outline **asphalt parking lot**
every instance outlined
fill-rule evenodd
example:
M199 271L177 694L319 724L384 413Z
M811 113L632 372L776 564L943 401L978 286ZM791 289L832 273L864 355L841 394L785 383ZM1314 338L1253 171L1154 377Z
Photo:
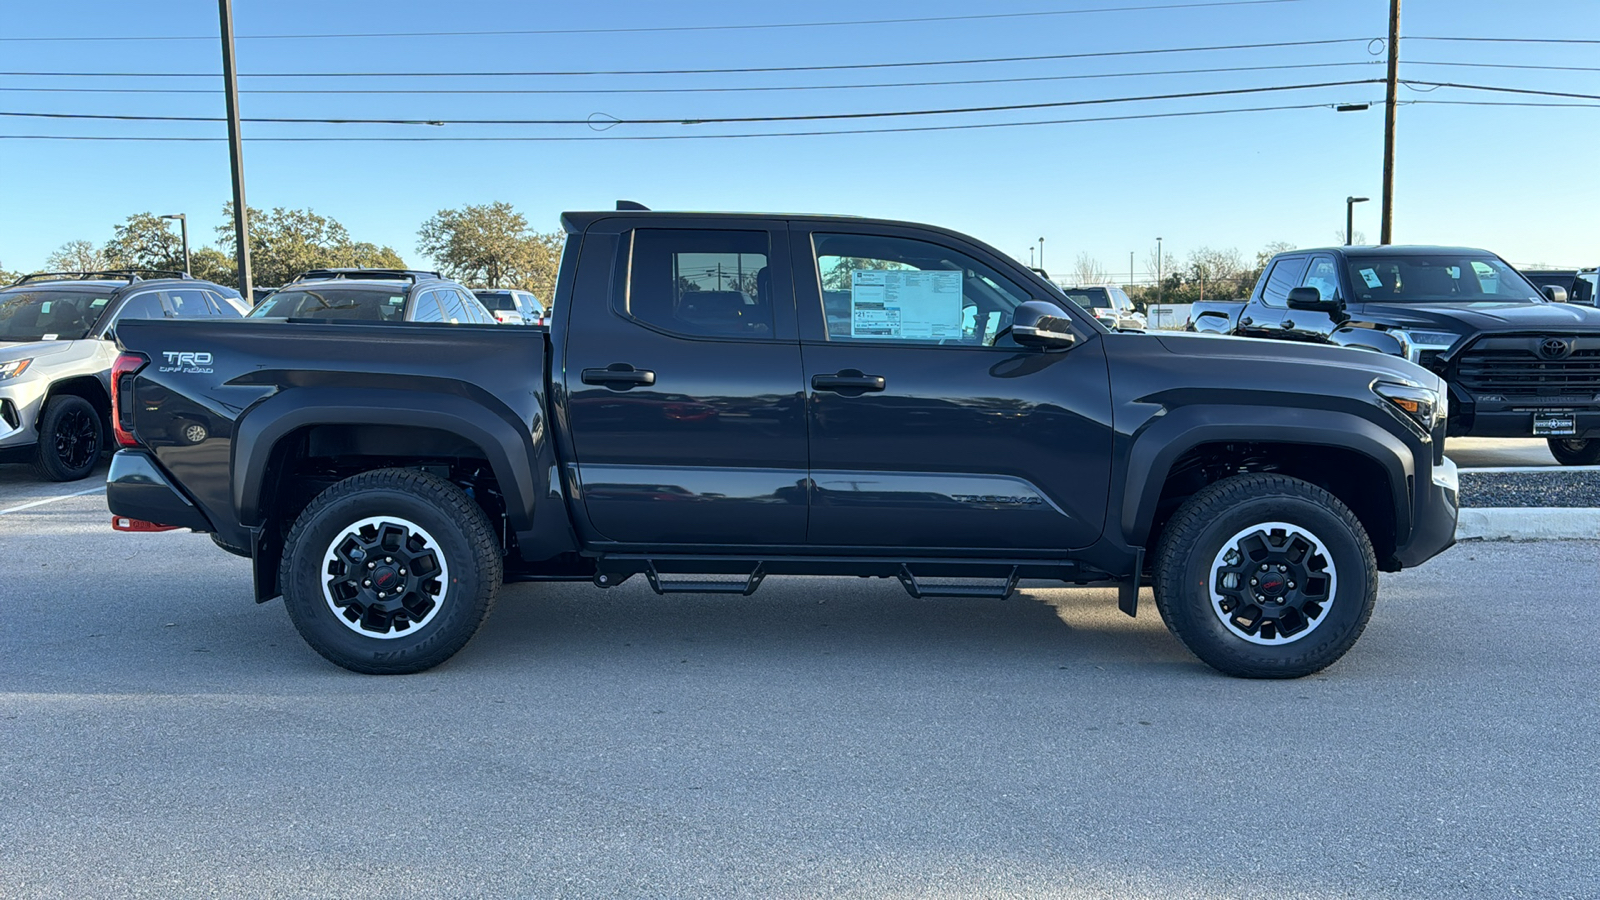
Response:
M639 582L605 593L584 585L509 587L475 643L439 670L411 677L365 678L331 667L299 641L280 605L251 603L248 566L194 534L115 535L97 492L0 514L0 896L517 896L1594 897L1600 862L1595 744L1600 732L1600 619L1592 615L1600 542L1464 544L1420 569L1387 577L1369 631L1347 658L1318 676L1288 683L1224 679L1192 658L1151 614L1125 619L1107 590L1034 590L1010 601L916 602L885 581L772 579L754 598L655 597ZM43 484L0 470L0 511L85 488Z

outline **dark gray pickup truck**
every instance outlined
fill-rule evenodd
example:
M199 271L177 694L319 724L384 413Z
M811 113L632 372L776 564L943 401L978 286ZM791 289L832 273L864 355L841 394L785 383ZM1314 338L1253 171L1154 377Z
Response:
M1234 676L1295 677L1322 669L1346 652L1367 624L1382 572L1420 564L1453 543L1457 498L1455 470L1441 452L1448 403L1439 377L1405 360L1329 347L1274 345L1192 335L1111 333L1046 281L988 246L941 228L857 218L623 212L570 213L550 329L268 320L223 323L127 322L113 377L118 451L107 481L115 528L189 527L254 560L256 599L283 598L299 633L330 661L363 673L412 673L442 663L469 641L505 581L585 580L606 589L641 574L657 592L753 593L767 575L851 575L897 579L914 597L1005 597L1024 581L1119 585L1122 609L1135 613L1140 583L1149 583L1166 624L1205 662ZM170 421L203 421L204 441L173 441Z

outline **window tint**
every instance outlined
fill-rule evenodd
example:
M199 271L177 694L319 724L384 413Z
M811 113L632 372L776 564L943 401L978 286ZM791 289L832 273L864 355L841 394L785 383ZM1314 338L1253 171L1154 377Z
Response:
M442 308L444 321L457 324L471 321L454 291L446 289L436 289L432 292L437 297Z
M640 229L634 232L627 286L626 309L630 316L663 330L693 336L768 339L773 335L772 290L768 273L769 238L767 232L735 231Z
M1307 267L1308 259L1304 257L1280 258L1272 266L1265 278L1262 300L1269 306L1285 306L1289 291L1294 287L1299 286Z
M439 322L444 320L434 291L426 291L419 294L415 299L412 320L419 322Z
M1095 308L1107 308L1112 306L1112 302L1108 299L1107 290L1099 288L1089 288L1087 289L1071 289L1064 292L1069 299L1082 308L1091 311Z
M250 317L299 317L325 319L347 319L377 321L400 321L405 300L403 289L396 287L375 287L352 284L281 289L265 299L251 312Z
M181 318L206 317L216 314L210 305L204 291L197 289L178 289L165 291L167 302L175 315Z
M54 340L75 340L84 338L88 331L99 318L109 301L108 296L56 290L32 290L23 288L0 293L0 340L10 341L39 340L48 335Z
M1337 262L1331 257L1318 256L1312 259L1301 286L1317 288L1322 299L1326 300L1339 298Z
M829 341L887 341L979 346L992 345L999 333L1010 326L1015 308L1030 296L989 267L959 251L923 241L870 235L814 234L814 243Z
M138 318L147 319L164 318L165 312L160 302L159 295L155 292L148 292L131 297L124 305L118 314L118 319Z

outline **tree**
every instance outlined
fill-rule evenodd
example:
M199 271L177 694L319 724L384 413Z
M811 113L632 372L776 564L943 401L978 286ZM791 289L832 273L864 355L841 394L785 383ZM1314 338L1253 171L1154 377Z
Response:
M182 239L166 220L147 212L129 215L125 222L115 226L113 238L103 247L102 254L113 268L123 268L179 271L183 269Z
M14 283L22 277L21 273L14 273L4 269L3 264L0 264L0 286L9 285Z
M822 286L824 290L835 291L851 291L853 287L852 273L859 271L881 271L904 270L912 267L898 261L853 257L836 257L836 262L822 273Z
M191 251L191 273L195 278L237 288L237 276L235 260L218 249L210 246L202 246Z
M482 284L490 288L517 287L530 290L547 302L553 292L563 237L560 233L542 234L530 230L526 218L508 202L495 203L442 210L424 222L418 232L418 251L432 258L447 276L471 284Z
M92 241L79 239L68 241L46 258L44 268L48 271L88 272L105 270L113 267L102 250L96 247Z
M1097 260L1086 251L1077 254L1071 274L1076 284L1081 286L1105 284L1108 280L1108 276Z
M266 213L252 208L249 212L251 265L254 286L280 286L302 273L315 268L362 266L404 268L404 262L392 248L352 241L347 229L337 221L317 214L308 209L298 210L278 207ZM237 255L232 206L230 202L224 206L224 223L216 229L222 251L230 258Z

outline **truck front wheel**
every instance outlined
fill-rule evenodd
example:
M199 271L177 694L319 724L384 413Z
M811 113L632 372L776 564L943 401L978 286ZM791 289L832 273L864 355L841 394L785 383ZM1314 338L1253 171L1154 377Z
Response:
M1255 678L1293 678L1315 673L1336 661L1354 644L1366 626L1375 603L1378 577L1375 555L1365 529L1348 507L1327 491L1298 479L1280 475L1246 474L1216 482L1190 497L1171 518L1158 546L1153 585L1158 607L1167 626L1198 658L1227 675Z
M1600 439L1547 438L1549 451L1560 464L1572 466L1600 464Z
M279 579L290 618L305 641L329 661L350 670L370 674L404 674L427 670L449 659L468 642L490 610L502 580L502 558L496 535L482 509L459 488L442 478L415 470L382 468L343 479L317 496L299 516L286 539Z

